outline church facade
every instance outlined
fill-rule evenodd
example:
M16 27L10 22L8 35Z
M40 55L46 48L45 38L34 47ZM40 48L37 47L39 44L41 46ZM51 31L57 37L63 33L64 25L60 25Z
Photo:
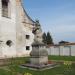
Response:
M31 43L32 44L34 37L34 33L33 35L32 30L34 25L34 21L29 17L24 9L22 4L22 0L0 0L0 58L8 58L15 57L28 56L32 49Z

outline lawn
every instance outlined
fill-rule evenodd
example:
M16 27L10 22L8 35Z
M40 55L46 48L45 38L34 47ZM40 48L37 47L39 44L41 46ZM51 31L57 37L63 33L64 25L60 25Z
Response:
M60 64L60 66L55 68L42 71L34 71L27 68L20 68L19 65L23 63L26 63L27 60L29 60L29 58L18 58L12 59L11 64L7 65L9 66L0 67L0 75L75 75L75 64L72 64L72 62L71 63L71 65L69 62L72 61L75 61L75 57L65 57L61 56L63 57L55 56L49 56L49 60L57 60L55 61L63 60L63 62L69 61L68 62L68 63L64 64L66 63L62 64Z
M49 56L49 60L53 60L64 61L75 61L75 56Z

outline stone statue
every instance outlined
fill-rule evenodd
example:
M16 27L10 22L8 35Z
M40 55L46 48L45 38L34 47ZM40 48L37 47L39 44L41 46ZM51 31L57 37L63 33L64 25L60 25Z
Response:
M43 43L42 40L42 31L41 26L38 20L35 22L35 27L33 28L34 38L34 42L38 42L36 43L40 42L38 43Z
M34 35L35 37L34 38L34 42L32 44L32 50L30 54L30 63L29 63L22 65L24 66L31 69L32 68L33 69L40 70L52 68L52 66L55 67L54 65L56 64L49 64L48 61L48 53L46 49L45 45L42 41L42 31L39 21L36 21L35 26L33 30Z
M34 42L32 44L32 50L30 54L31 55L30 62L31 60L31 64L41 65L42 64L47 64L48 62L48 53L45 47L45 45L42 41L42 31L41 26L39 22L40 21L36 21L35 26L33 30L34 36Z

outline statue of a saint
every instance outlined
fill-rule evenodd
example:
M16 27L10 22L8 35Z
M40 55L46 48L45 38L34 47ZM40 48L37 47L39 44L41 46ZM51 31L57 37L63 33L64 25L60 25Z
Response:
M37 42L42 43L42 31L41 26L38 20L35 22L35 27L33 28L34 38L34 42Z

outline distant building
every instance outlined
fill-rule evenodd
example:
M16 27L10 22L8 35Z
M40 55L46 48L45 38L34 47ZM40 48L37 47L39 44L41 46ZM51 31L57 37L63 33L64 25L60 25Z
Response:
M22 0L0 0L0 58L4 58L15 57L24 56L28 56L32 49L31 43L32 44L34 37L33 33L32 32L33 27L34 23L34 22L27 14L22 5Z
M60 41L59 44L68 44L70 42L64 41Z

